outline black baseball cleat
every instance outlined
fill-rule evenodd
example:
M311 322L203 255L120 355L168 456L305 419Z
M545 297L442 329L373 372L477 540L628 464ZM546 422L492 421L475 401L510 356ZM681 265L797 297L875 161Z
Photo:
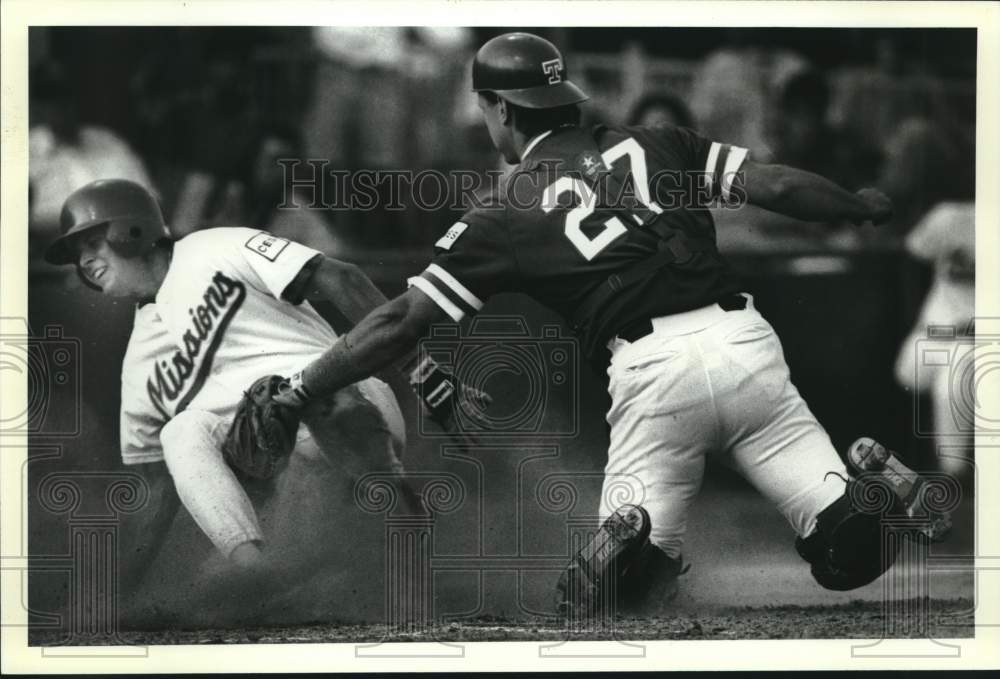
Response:
M626 616L647 618L662 615L679 593L679 577L690 570L690 565L684 563L681 556L674 558L669 556L653 543L647 540L631 563L626 569L620 582L618 602L618 611Z
M623 505L608 517L588 544L578 551L560 577L557 587L557 613L565 618L578 619L591 617L602 611L614 611L617 594L621 589L622 576L639 555L650 534L651 522L648 512L639 505Z
M855 476L870 475L874 474L881 478L898 497L907 515L914 519L926 519L927 523L919 529L922 534L933 542L943 541L951 530L952 522L949 513L934 510L927 506L926 498L927 484L918 472L913 471L903 464L894 452L868 437L862 437L855 441L849 449L847 457L851 473Z

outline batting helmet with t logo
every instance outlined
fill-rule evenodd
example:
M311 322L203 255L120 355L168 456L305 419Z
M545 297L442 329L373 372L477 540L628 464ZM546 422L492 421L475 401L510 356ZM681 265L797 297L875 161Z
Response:
M522 32L514 32L495 37L483 45L476 54L472 68L473 92L491 91L518 106L537 109L558 107L587 100L588 96L568 79L564 60L557 48L550 42L538 36Z

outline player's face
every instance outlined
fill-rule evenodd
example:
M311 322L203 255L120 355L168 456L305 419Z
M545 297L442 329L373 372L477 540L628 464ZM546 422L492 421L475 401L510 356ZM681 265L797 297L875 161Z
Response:
M513 164L521 162L513 145L512 131L511 126L504 123L501 103L499 99L492 101L481 94L478 97L478 105L483 114L484 120L494 147L500 152L506 162Z
M125 258L115 253L106 239L107 227L94 229L82 235L77 241L78 261L82 274L89 281L100 288L104 294L116 297L136 297L145 287L146 273L140 258Z

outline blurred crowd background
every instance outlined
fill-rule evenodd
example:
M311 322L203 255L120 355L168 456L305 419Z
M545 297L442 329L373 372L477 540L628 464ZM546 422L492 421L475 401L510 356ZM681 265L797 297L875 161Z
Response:
M63 193L88 180L115 172L150 184L157 190L173 229L179 234L211 224L269 225L273 220L306 219L345 247L426 246L448 225L448 217L417 208L290 215L275 210L284 184L277 158L325 159L333 170L495 169L501 162L489 143L470 91L469 63L476 46L503 30L451 27L155 28L34 28L31 33L30 121L31 125L32 234L50 238ZM958 30L791 29L560 29L538 29L566 52L570 75L592 96L584 120L612 124L666 121L692 127L712 138L749 147L757 160L782 162L819 172L851 189L875 184L892 195L900 211L893 228L879 233L834 230L744 214L730 215L742 228L721 229L725 247L756 251L786 250L801 245L883 245L906 234L930 206L942 201L971 200L974 189L975 32Z

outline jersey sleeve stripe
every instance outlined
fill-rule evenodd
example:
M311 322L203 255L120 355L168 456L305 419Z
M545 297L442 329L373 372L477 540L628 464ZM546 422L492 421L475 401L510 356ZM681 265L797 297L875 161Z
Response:
M714 172L721 146L718 142L712 142L708 155L706 165L704 171L708 178L708 189L711 191L713 187L714 176Z
M434 288L454 305L462 310L463 314L468 314L475 315L479 309L471 305L456 292L433 273L428 270L426 270L421 273L420 277L428 281Z
M480 310L484 303L449 273L437 264L432 263L427 266L426 271L434 276L460 296L464 301L476 311Z
M721 178L721 195L724 201L729 201L734 176L748 155L748 149L734 146L728 152Z
M409 286L418 288L429 297L446 313L456 322L460 321L465 315L464 311L453 303L443 294L427 279L420 277L412 277L407 280Z
M715 165L711 171L717 180L720 179L725 165L725 162L730 152L731 146L727 144L721 144L719 153Z

